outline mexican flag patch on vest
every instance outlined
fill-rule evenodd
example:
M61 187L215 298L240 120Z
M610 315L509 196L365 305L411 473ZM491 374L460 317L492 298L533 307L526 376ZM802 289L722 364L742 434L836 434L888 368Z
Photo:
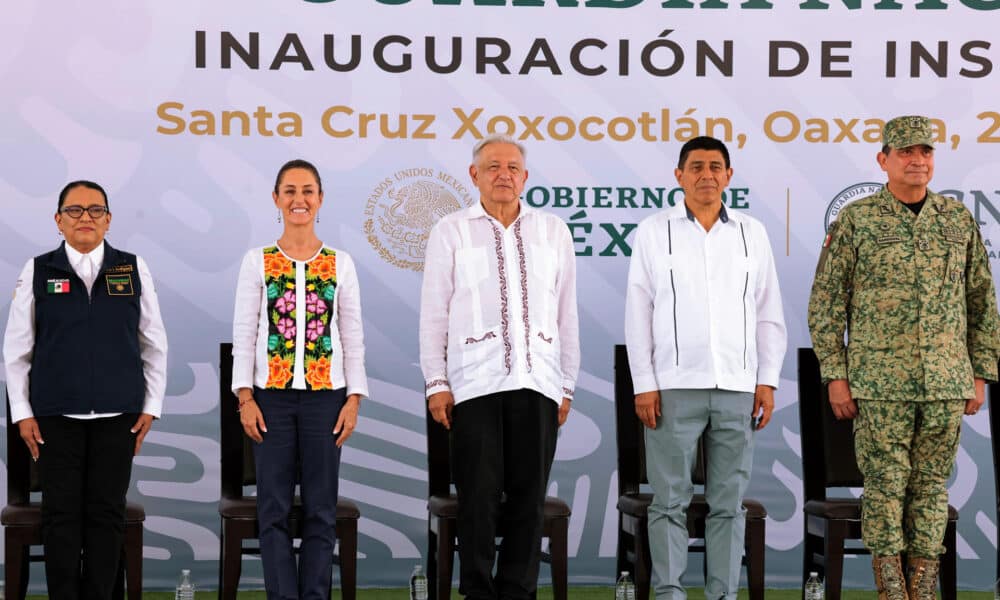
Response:
M69 279L47 279L47 292L51 294L62 294L69 293L70 289L70 283Z

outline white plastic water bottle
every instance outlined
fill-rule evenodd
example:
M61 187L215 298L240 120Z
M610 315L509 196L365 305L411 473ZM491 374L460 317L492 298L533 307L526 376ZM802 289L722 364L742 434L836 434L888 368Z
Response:
M622 571L616 583L615 598L617 600L635 600L636 596L635 586L630 577L628 571Z
M176 588L175 600L194 600L195 587L191 579L191 573L189 569L182 569L179 582Z
M805 584L805 591L804 596L805 600L824 600L824 588L818 576L818 572L810 572L810 575Z
M428 600L428 593L427 589L428 585L426 576L423 572L421 565L416 565L414 568L410 578L410 594L409 596L410 600Z

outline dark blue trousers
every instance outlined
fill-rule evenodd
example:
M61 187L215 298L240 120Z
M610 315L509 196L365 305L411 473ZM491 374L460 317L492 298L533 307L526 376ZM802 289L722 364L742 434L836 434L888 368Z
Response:
M334 548L336 539L335 526L340 454L332 432L346 399L346 389L328 391L272 390L255 389L255 398L264 418L267 430L261 444L254 444L260 548L267 596L268 600L303 599L327 600L330 594ZM304 515L299 560L296 564L288 520L293 501L296 482L299 486Z

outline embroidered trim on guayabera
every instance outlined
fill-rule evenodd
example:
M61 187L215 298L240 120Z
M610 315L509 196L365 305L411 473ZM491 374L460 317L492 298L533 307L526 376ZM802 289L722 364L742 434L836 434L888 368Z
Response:
M465 345L472 344L482 342L488 339L495 339L496 335L491 331L489 331L480 338L471 337L467 337L465 341Z
M529 302L526 263L523 240L521 233L521 228L522 220L518 220L514 226L514 233L519 256L519 264L521 288L522 308L522 318L523 322L525 343L527 368L528 372L532 372L532 366L530 342Z
M574 393L574 390L564 387L562 389L564 397L572 397Z
M495 248L498 264L498 272L500 283L501 313L501 327L504 346L504 362L506 370L506 374L510 375L512 366L511 358L512 348L509 333L510 324L509 319L508 288L502 240L502 234L496 224L491 221L489 222L493 230L495 241Z
M440 386L446 386L450 388L450 383L445 379L435 379L425 384L425 392L435 387Z
M538 333L538 337L542 339L545 342L551 344L554 338L550 337L546 337L543 333L544 332L539 331Z

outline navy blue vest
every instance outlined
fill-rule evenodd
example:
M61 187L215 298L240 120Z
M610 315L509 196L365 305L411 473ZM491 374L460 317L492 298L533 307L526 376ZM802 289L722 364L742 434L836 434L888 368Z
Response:
M89 298L85 285L70 266L64 245L34 259L35 339L29 382L30 403L35 416L110 412L141 413L145 394L145 384L138 337L141 284L135 255L119 251L105 243L104 261L95 280Z

